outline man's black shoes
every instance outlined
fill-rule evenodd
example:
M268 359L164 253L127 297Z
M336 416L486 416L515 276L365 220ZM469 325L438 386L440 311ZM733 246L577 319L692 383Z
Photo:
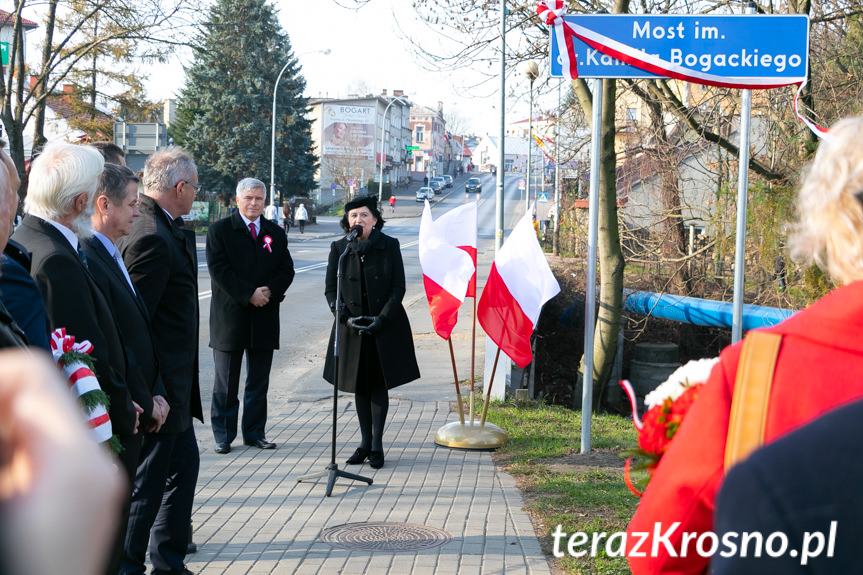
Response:
M245 440L244 443L246 446L256 447L260 449L276 449L276 444L265 439L261 438L262 439L249 440Z
M230 453L231 449L230 443L217 443L214 449L215 453L222 454L226 454Z

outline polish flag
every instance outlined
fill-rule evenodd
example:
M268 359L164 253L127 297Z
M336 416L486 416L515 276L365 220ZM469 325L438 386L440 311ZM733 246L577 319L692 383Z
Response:
M469 202L444 214L434 221L434 225L438 230L446 243L463 250L469 254L476 270L477 262L477 202ZM468 286L466 297L476 297L476 271L474 271Z
M560 288L547 262L540 246L533 226L531 209L523 216L497 254L478 304L477 318L486 333L504 353L523 369L532 361L530 338L538 321L543 304L560 292Z
M441 229L432 219L429 202L426 200L420 226L419 239L419 257L423 275L423 279L435 332L443 339L448 339L457 321L458 310L465 297L471 278L475 273L475 266L471 257L466 251L448 243ZM475 230L475 218L473 225Z

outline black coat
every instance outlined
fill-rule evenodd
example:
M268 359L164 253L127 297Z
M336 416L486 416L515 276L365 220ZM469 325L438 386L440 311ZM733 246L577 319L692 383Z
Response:
M373 336L388 390L420 378L409 321L402 303L406 288L404 268L398 240L377 232L365 250L363 263L368 304L368 315L380 316L383 322L383 328ZM342 280L343 322L340 326L339 376L338 389L352 393L356 391L356 375L360 362L361 341L363 337L343 324L347 318L363 315L361 260L352 247L343 260ZM336 297L336 280L338 259L349 243L344 238L331 244L326 277L325 295L332 310ZM334 384L334 368L333 345L335 330L335 324L330 335L323 378Z
M133 436L136 414L126 380L126 360L123 343L111 310L102 292L90 272L86 269L68 240L52 224L28 214L13 235L13 239L23 245L31 254L31 274L43 297L50 331L62 327L78 341L89 340L93 346L91 356L94 361L98 382L110 399L109 411L113 432L123 439Z
M211 279L212 295L209 320L210 324L210 347L220 351L235 351L247 349L279 349L279 305L294 277L293 265L284 231L274 223L261 217L260 222L261 229L254 241L239 212L210 225L206 241L206 256ZM262 307L253 307L248 301L257 288L266 285L271 291L270 303Z
M163 209L150 196L141 196L141 215L134 221L130 235L118 241L128 271L150 314L153 338L159 363L161 376L170 410L167 420L159 433L179 433L187 430L192 424L191 417L204 421L198 377L198 344L199 318L197 280L197 258L194 233L183 228L181 219L171 221Z
M731 469L724 481L717 500L714 531L720 538L730 532L760 532L765 540L774 532L784 533L788 539L788 549L782 557L772 558L762 549L760 558L754 558L754 544L750 542L748 556L742 558L739 550L730 557L712 556L711 571L714 575L830 575L863 573L863 557L859 550L863 532L860 520L863 515L863 499L860 495L860 478L863 473L863 463L859 456L863 449L863 402L856 402L831 412L754 452L750 457ZM809 542L811 552L817 545L816 531L824 535L824 547L819 557L809 557L806 565L801 565L804 533L812 533ZM832 522L836 522L832 557L826 557ZM793 549L799 552L792 556L787 552ZM739 549L742 536L735 539ZM772 547L778 549L779 541Z
M149 314L141 297L132 291L116 262L99 239L94 236L82 240L82 248L87 258L89 270L101 288L111 308L114 312L116 322L124 342L127 359L127 383L133 399L143 410L141 416L142 428L148 428L152 418L153 396L166 394L159 372L159 365L151 333Z
M11 315L6 309L1 300L0 303L0 349L13 348L22 348L27 347L28 343L25 333L17 324Z
M50 343L48 331L48 322L42 295L30 274L31 259L29 253L24 247L10 239L4 251L0 256L0 298L9 313L24 332L31 347L37 347L50 352Z

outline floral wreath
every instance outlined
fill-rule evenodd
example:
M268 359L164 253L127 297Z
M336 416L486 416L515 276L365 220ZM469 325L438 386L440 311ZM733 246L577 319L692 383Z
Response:
M66 378L70 388L82 406L91 435L96 443L106 443L114 453L119 454L122 450L119 439L113 432L108 410L110 406L109 396L101 389L95 373L94 360L90 355L94 346L87 340L76 343L74 336L68 335L65 328L58 328L51 335L51 348L54 359Z

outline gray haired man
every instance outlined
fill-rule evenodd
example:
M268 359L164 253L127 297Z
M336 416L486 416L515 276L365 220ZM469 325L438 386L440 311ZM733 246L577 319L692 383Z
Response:
M245 444L262 449L271 449L277 446L266 439L267 394L273 351L278 348L280 331L279 306L294 277L293 263L287 247L287 237L278 224L262 216L266 199L265 185L259 180L248 178L239 181L236 193L237 212L209 226L206 242L206 253L212 288L210 315L210 346L214 352L215 374L211 411L211 423L218 453L229 453L237 432L239 408L239 381L243 355L247 357L247 373L243 400L242 435Z

